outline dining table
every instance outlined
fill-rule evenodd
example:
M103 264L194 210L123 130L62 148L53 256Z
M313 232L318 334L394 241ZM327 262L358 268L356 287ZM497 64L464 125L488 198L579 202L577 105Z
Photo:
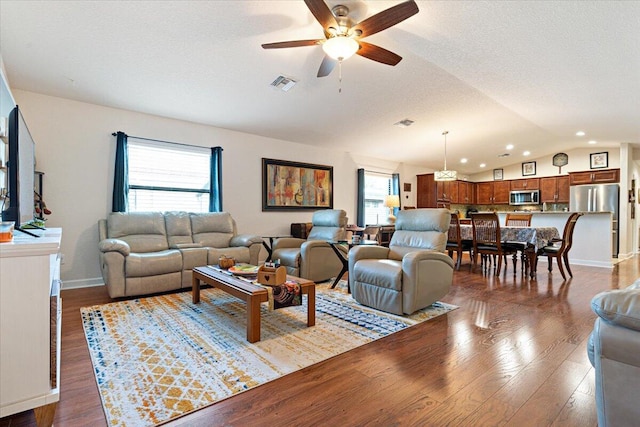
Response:
M535 278L537 266L537 259L539 251L544 247L550 244L551 240L560 238L560 233L556 227L524 226L500 226L500 237L502 242L515 242L525 244L525 254L527 259L530 278ZM473 241L473 225L460 224L460 232L462 240Z

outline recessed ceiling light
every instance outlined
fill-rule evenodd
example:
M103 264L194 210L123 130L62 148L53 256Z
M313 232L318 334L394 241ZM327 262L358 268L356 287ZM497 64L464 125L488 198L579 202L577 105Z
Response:
M482 163L478 166L481 168L487 167L486 166L486 164L484 163Z
M582 137L580 136L585 136L585 132L583 131L578 131L577 133L576 131L576 136Z
M528 151L524 151L523 154L525 156L529 156L530 154L530 152Z
M594 140L589 140L591 141L587 141L589 142L587 143L592 145L597 143L598 142Z
M510 150L514 148L514 145L512 144L508 144L506 147L507 150Z
M467 163L468 160L465 158L463 158L459 161L462 163Z

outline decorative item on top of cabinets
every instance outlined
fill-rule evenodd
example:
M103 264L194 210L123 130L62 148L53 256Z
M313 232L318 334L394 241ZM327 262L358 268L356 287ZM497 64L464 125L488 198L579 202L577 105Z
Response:
M522 174L523 176L527 176L536 175L536 164L535 160L530 162L526 162L522 163Z
M553 156L552 162L553 166L555 166L559 167L559 169L558 173L560 174L562 173L561 169L563 165L564 166L568 164L568 155L565 153L558 153Z
M494 181L501 180L503 180L503 169L494 169L493 172L493 177Z
M593 169L607 168L608 166L608 152L602 152L598 153L594 153L590 154L590 168Z

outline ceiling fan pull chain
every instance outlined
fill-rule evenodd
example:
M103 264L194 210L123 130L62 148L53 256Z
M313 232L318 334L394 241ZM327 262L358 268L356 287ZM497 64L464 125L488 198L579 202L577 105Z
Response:
M341 93L342 89L341 87L342 83L342 60L339 60L339 93Z

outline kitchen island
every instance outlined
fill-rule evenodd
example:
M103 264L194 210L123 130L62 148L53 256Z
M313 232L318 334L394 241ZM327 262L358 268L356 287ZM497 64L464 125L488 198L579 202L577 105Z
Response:
M609 268L613 268L614 263L612 241L612 214L608 212L583 212L584 214L577 221L573 236L573 245L569 253L570 264ZM571 212L563 212L532 212L531 226L545 226L556 227L561 235ZM506 212L497 212L501 225L505 223ZM538 267L538 272L547 268L546 261L542 260Z

